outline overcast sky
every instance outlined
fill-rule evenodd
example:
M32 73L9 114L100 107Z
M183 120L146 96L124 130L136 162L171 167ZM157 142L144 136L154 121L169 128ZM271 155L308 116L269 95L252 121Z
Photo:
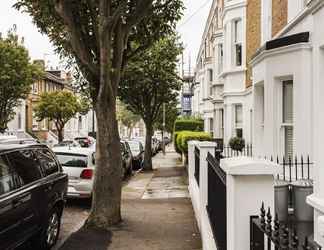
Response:
M31 19L27 14L19 12L12 8L12 6L15 2L15 0L1 0L0 9L0 32L4 33L15 24L17 25L18 34L24 37L25 41L25 46L29 49L30 57L33 59L45 59L50 66L56 67L59 63L58 57L54 54L53 49L47 37L39 33L35 25L34 26ZM204 28L208 13L212 0L184 0L186 8L184 15L178 26L178 30L181 36L186 49L184 55L186 70L188 67L189 55L191 55L192 66L194 66L197 53L200 45L200 41Z

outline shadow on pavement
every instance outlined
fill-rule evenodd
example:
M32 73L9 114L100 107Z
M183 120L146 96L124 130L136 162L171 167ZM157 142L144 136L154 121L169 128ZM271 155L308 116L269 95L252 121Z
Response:
M111 242L112 233L108 231L104 230L96 229L89 229L81 228L81 229L71 235L68 240L64 243L60 250L80 250L78 249L87 250L107 250L107 249Z

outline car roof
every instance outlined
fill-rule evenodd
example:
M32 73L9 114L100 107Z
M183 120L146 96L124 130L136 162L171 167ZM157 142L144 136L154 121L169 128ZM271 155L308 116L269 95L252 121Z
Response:
M46 145L35 142L35 144L1 144L0 142L0 153L4 153L5 152L14 150L19 149L39 148L49 148Z
M52 149L54 153L69 153L83 155L90 155L94 153L96 151L90 148L84 148L74 147L70 147L66 146L68 147L55 147Z

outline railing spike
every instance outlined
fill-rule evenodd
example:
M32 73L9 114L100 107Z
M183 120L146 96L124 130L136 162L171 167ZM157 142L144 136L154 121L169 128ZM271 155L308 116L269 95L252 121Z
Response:
M272 217L270 207L268 207L267 218L267 224L266 229L269 235L271 236L272 228Z
M298 250L299 242L296 230L295 228L292 233L291 239L292 237L291 248L293 250Z
M276 212L274 220L274 230L273 235L274 243L278 245L280 241L280 223L278 218L278 214Z
M260 211L261 212L260 215L260 220L261 226L264 230L265 226L265 216L266 212L264 208L264 202L262 202L262 205Z
M282 237L280 246L281 248L279 249L285 250L289 248L289 230L287 226L284 226Z

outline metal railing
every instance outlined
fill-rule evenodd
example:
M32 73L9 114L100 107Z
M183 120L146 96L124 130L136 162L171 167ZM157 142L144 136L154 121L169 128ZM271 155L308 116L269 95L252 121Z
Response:
M226 216L226 173L221 169L219 160L208 153L207 157L208 169L208 194L207 207L206 207L209 219L212 229L214 236L215 242L218 250L226 250L227 248L226 233L227 235Z
M300 222L292 220L285 222L286 223L279 222L277 214L274 218L274 220L269 207L267 212L267 214L265 210L263 202L260 211L260 216L250 216L250 250L297 250L301 249L306 250L321 250L321 247L311 240L312 229L313 225L311 222Z
M199 186L200 172L200 151L198 147L195 147L195 168L194 175L198 186Z
M245 156L252 157L253 153L253 151L252 144L247 144L243 149L239 151L240 150L234 150L229 146L216 147L215 151L220 153L222 158L229 158L234 157Z

